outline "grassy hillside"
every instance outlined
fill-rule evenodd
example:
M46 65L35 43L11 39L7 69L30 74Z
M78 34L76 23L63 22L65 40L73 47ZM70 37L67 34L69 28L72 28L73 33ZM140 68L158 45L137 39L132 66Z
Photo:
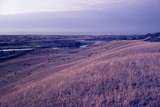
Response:
M139 41L114 41L108 44L104 44L89 47L85 52L93 52L94 54L87 58L83 58L69 63L60 65L55 68L54 67L46 68L42 68L40 69L47 72L39 72L27 77L13 85L7 92L0 96L0 107L159 107L160 105L160 43L157 42L155 43ZM48 75L45 74L49 71Z

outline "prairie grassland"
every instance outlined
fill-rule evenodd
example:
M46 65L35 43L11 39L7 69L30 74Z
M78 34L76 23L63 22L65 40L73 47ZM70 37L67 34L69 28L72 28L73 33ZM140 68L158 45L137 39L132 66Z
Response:
M43 78L41 78L37 81L23 82L23 84L19 82L13 87L13 90L0 97L0 107L160 107L160 43L154 43L139 41L115 41L108 44L104 44L101 46L89 47L88 51L92 51L97 53L90 57L73 62L69 63L64 66L60 66L61 69L49 69L50 71L57 70L57 72L51 73ZM32 79L40 74L36 73L38 74L31 77L33 78L28 77L27 79ZM42 68L43 71L47 70Z

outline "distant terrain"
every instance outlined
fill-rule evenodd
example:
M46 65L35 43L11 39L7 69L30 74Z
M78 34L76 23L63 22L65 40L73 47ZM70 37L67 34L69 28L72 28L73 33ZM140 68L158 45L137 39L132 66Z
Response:
M151 33L144 35L102 35L96 36L82 35L84 36L79 35L73 36L75 35L64 35L66 36L60 35L0 35L0 61L2 61L20 56L31 51L36 49L49 48L80 48L81 46L85 46L91 44L93 44L98 41L103 41L107 42L115 40L137 40L154 41L160 41L160 33L150 34Z
M160 33L150 34L151 33L144 35L101 35L97 36L91 35L86 36L78 35L67 36L59 35L1 35L0 38L0 107L160 107L160 37Z

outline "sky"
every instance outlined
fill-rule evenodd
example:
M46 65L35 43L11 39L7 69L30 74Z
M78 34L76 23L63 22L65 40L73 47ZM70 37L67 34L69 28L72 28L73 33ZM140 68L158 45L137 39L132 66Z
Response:
M160 32L160 0L43 0L45 1L39 0L0 0L0 34L134 34L154 32Z

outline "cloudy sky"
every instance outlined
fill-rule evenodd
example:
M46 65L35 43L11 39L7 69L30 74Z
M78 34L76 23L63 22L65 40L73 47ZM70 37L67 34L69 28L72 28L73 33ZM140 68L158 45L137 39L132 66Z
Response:
M33 33L37 34L132 34L154 32L160 31L160 0L42 0L0 0L0 34L29 34Z

